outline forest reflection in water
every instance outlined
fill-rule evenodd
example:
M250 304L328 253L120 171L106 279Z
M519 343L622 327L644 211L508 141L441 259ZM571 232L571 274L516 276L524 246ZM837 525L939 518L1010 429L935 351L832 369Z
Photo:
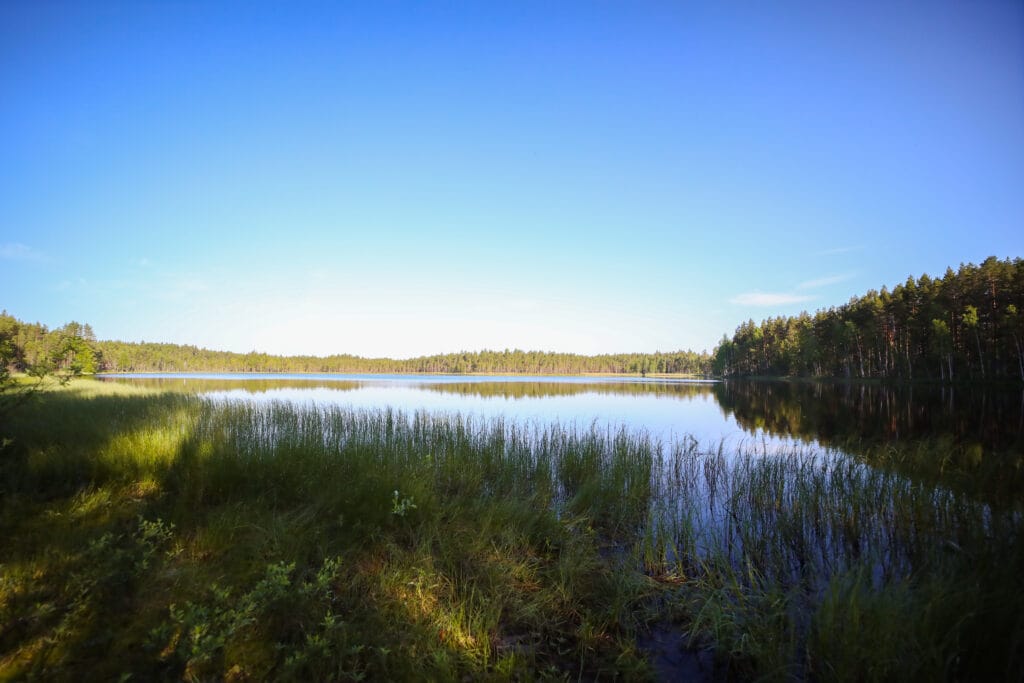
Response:
M748 381L722 383L714 388L716 400L726 413L733 415L741 426L752 433L761 430L825 443L855 439L892 442L901 440L945 437L999 451L1019 448L1024 427L1024 387L916 385L891 386L876 384Z
M707 382L576 377L478 377L394 375L379 376L321 375L101 375L100 381L124 382L157 389L182 390L198 393L227 392L266 394L283 390L353 392L390 388L397 396L401 390L447 394L465 398L514 400L595 395L632 397L643 396L686 401L711 398L720 406L723 418L734 418L738 426L755 437L764 433L821 442L843 441L853 438L880 441L944 437L974 443L989 449L1006 450L1019 446L1024 429L1024 388L1016 386L891 385L829 382L748 381ZM643 429L643 423L629 425Z
M1024 441L1024 389L1018 386L964 385L901 385L829 382L751 381L708 382L634 378L414 375L107 375L98 379L159 389L194 392L231 400L275 400L350 405L357 409L392 408L411 413L418 411L474 414L508 419L587 426L593 424L643 431L666 441L689 434L708 447L720 442L803 442L841 450L882 464L881 460L937 475L947 469L996 471L1002 486L1013 487L1019 482Z

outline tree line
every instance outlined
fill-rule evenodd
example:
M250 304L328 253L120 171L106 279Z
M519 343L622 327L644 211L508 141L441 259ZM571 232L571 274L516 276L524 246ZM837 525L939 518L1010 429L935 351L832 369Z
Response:
M114 372L410 373L577 374L684 374L721 377L790 376L909 380L1024 379L1024 260L989 258L980 265L961 265L957 271L948 268L942 278L912 277L892 289L872 290L838 307L740 324L731 338L724 336L712 353L688 351L594 355L516 350L464 352L404 359L368 358L351 355L293 356L215 351L188 345L97 340L90 325L73 322L52 331L39 323L25 323L3 312L0 316L0 372L46 368L75 373Z
M90 325L73 322L52 330L39 323L25 323L2 311L0 315L0 379L7 379L11 370L39 374L59 373L90 374L102 369L100 345Z
M141 342L99 341L90 326L73 322L52 331L40 323L25 323L4 312L0 316L0 364L22 371L48 363L57 368L73 368L80 373L107 372L257 372L280 373L387 373L590 374L683 374L706 375L710 367L710 355L689 351L594 355L515 350L467 352L427 356L408 359L370 358L342 354L323 357L311 356L281 356L255 352L239 353L211 350L189 345Z
M769 318L757 324L751 320L739 325L731 339L725 336L713 352L712 371L718 376L804 376L909 380L1024 379L1024 262L1020 258L1001 260L991 256L980 265L962 264L956 272L948 267L942 278L910 277L891 291L886 288L853 298L845 305L788 317Z

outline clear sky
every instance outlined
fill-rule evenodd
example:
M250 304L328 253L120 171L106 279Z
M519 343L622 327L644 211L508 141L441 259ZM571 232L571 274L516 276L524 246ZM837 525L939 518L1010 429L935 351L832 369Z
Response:
M1024 256L1024 2L687 3L603 2L370 2L366 3L0 2L0 307L23 319L55 326L73 319L92 324L100 338L177 342L235 351L393 356L505 347L590 353L710 348L743 321L843 304L853 295L969 261Z

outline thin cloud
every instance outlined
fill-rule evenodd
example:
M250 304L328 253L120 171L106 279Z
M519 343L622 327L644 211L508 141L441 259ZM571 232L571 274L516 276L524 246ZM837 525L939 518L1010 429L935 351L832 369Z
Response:
M847 246L843 247L831 248L816 252L815 255L820 256L835 255L849 253L859 251L863 249L863 246Z
M0 245L0 259L18 261L31 261L40 262L45 260L45 255L41 252L33 248L21 243L9 243Z
M804 290L820 288L846 281L852 278L853 274L841 274L809 280L798 284L798 289Z
M88 282L84 278L79 278L76 280L63 280L54 285L51 289L58 292L69 291L74 289L79 290L87 286Z
M731 299L731 303L740 305L764 307L785 305L804 302L812 300L814 297L808 295L804 295L783 293L773 293L751 292L741 294Z
M213 289L210 283L200 275L196 274L182 273L184 274L170 274L154 279L150 279L145 282L144 288L148 291L152 292L155 297L163 301L178 302L194 299L205 294Z

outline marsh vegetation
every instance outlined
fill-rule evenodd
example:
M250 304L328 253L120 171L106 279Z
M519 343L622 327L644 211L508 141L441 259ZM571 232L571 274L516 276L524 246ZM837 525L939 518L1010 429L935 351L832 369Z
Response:
M534 423L331 405L215 400L191 393L83 382L41 395L4 425L11 441L3 451L0 572L0 669L4 678L252 680L658 677L649 653L636 645L651 631L669 629L674 649L706 655L708 678L915 679L927 678L1018 679L1024 671L1022 518L1019 497L978 495L984 486L953 486L895 445L865 445L862 458L797 443L768 453L753 442L737 450L684 438L663 443L640 430ZM990 477L993 469L952 467L959 477Z

